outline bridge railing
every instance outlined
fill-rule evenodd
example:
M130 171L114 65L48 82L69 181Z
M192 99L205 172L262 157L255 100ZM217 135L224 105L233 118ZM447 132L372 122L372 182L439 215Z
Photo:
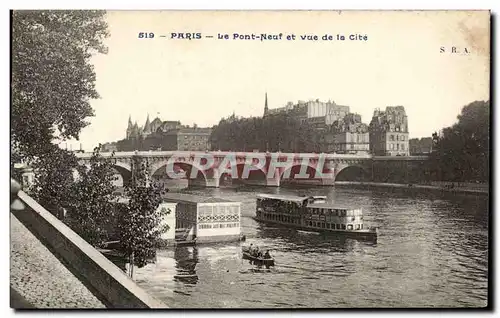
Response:
M230 154L241 156L249 157L257 155L267 155L288 157L292 156L313 157L317 157L321 155L327 158L355 158L368 159L372 158L372 154L344 154L322 153L294 153L272 152L249 152L233 151L235 152L227 151L209 151L205 152L201 151L137 151L133 152L115 152L115 158L128 158L133 156L152 157L168 157L173 155L187 157L192 155L209 154L215 156L224 156ZM85 153L76 153L76 156L81 159L87 159L91 157L93 153L87 152ZM111 156L111 152L102 152L101 155L105 157Z
M70 272L74 274L107 308L164 308L168 307L155 298L149 295L142 289L120 269L68 227L24 192L19 189L19 185L11 179L11 213L53 253Z

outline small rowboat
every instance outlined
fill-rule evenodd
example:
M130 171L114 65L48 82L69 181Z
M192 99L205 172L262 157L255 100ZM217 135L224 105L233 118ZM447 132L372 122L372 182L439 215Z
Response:
M273 258L266 259L262 258L256 257L250 254L249 249L248 247L242 247L243 257L243 259L248 259L253 264L259 266L264 266L267 268L274 266L275 266L275 262Z

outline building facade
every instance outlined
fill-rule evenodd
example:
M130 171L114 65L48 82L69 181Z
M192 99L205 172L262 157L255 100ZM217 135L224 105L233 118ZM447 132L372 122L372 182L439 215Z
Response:
M388 106L384 112L378 109L375 110L369 127L370 135L370 149L372 154L380 156L408 156L410 152L409 145L408 119L403 106L398 106L392 107Z
M167 132L159 131L147 137L140 142L140 150L176 151L174 150L183 151L204 151L210 149L210 137L212 129L210 128L200 128L196 127L186 127L168 130Z
M179 121L163 121L157 117L151 122L148 115L144 126L139 127L136 121L133 125L130 116L126 133L126 138L115 143L110 144L106 144L105 151L132 151L139 150L146 151L150 150L167 151L177 150L184 151L204 151L210 148L209 140L212 128L200 128L195 125L192 127L182 125Z
M318 99L306 101L298 101L297 103L289 102L283 107L273 109L269 109L268 105L267 94L266 92L265 103L264 116L274 115L282 113L290 113L296 118L302 121L308 121L319 127L328 126L337 120L341 119L351 111L349 106L338 105L333 101L323 102Z
M361 121L361 116L358 114L348 113L341 118L335 121L331 126L329 135L332 136L327 140L332 141L333 145L328 145L327 148L335 153L348 154L368 154L370 150L370 136L368 126Z
M209 141L211 133L211 128L200 128L194 127L192 128L183 128L175 131L176 141L176 150L183 151L204 151L210 149L210 143Z

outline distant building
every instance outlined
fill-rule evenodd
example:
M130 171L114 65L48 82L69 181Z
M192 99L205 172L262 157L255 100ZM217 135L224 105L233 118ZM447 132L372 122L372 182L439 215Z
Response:
M302 121L308 121L319 127L326 125L328 126L337 120L341 119L350 112L349 106L337 105L334 101L323 102L318 100L298 101L295 105L293 102L289 102L283 107L273 109L269 109L268 104L267 94L266 92L265 101L264 116L274 115L282 113L290 113L296 118Z
M420 138L422 139L414 138L409 140L410 155L427 155L431 153L432 149L433 141L431 137Z
M331 152L347 154L368 154L370 149L370 138L368 126L361 121L361 116L358 114L348 113L341 119L336 120L332 125L330 131L325 138L327 145L328 152Z
M306 121L312 126L317 129L327 129L326 116L318 116L320 117L315 117L307 118Z
M409 156L409 143L408 120L403 106L388 107L388 106L384 112L378 109L375 110L369 127L370 135L370 150L374 155L383 156Z
M129 116L128 126L126 132L126 139L132 139L145 138L158 132L166 132L173 129L177 129L183 127L179 121L163 121L157 117L150 123L149 116L148 114L146 121L143 127L139 127L136 122L132 124L131 116Z
M204 151L210 148L209 140L211 133L211 128L198 128L195 123L192 127L182 125L179 121L163 121L157 117L151 123L148 115L144 126L140 127L129 118L128 126L126 132L126 138L115 143L107 143L103 149L107 151L128 151L141 150L145 151L152 150L160 150L167 151L171 150L190 151Z
M167 140L170 140L171 142L172 149L163 149L166 150L193 151L204 151L210 149L210 143L209 141L211 133L211 128L201 128L194 127L190 128L183 128L169 131L165 136Z
M118 148L116 142L113 142L109 143L109 142L102 145L101 146L101 151L104 152L109 152L118 151Z

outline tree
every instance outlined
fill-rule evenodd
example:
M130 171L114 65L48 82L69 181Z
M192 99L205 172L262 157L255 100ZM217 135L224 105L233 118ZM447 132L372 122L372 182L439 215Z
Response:
M490 111L489 101L475 101L463 107L461 114L458 117L458 122L452 126L443 129L441 134L433 134L433 138L434 144L431 156L431 163L436 174L440 180L457 181L488 181L489 175L489 137L490 129L489 125Z
M308 122L302 122L292 113L281 113L259 118L244 118L238 119L234 118L222 119L217 126L214 127L210 139L213 149L240 151L244 150L255 149L274 151L280 150L283 152L300 151L309 152L314 151L318 152L321 146L320 141L321 133Z
M163 217L171 211L158 210L161 199L161 193L162 189L148 180L147 169L145 163L140 158L134 157L133 159L132 178L125 190L129 202L123 209L122 214L119 218L119 236L121 249L125 254L129 261L130 267L130 276L133 277L133 269L136 264L139 268L146 265L149 259L155 256L157 244L158 244L162 234L169 230L168 225L162 223Z
M73 181L73 170L77 165L77 161L73 154L58 147L56 143L69 138L77 138L82 128L88 125L85 119L93 114L89 101L98 97L95 87L95 71L89 60L93 54L107 52L101 41L108 35L103 11L14 11L12 18L12 73L11 86L12 94L11 117L11 164L23 161L33 166L35 175L34 197L46 208L60 217L60 212L67 207L70 195L69 190Z
M93 54L107 52L102 42L108 35L106 22L104 20L105 11L92 11L76 10L74 11L14 11L12 19L12 87L11 134L12 143L20 156L32 158L53 150L52 143L55 139L78 138L81 129L89 124L85 119L94 114L89 101L99 97L95 89L95 72L90 60Z
M100 153L101 144L95 148L88 167L85 165L79 165L77 169L78 175L78 179L71 187L71 195L67 210L68 210L68 216L66 221L71 228L90 244L96 247L99 247L109 240L109 237L112 233L116 218L114 214L114 192L116 188L112 182L116 179L113 167L114 152L110 158L104 158Z
M71 153L58 147L57 145L50 145L46 152L40 154L40 155L29 162L33 168L35 173L35 178L32 190L34 198L45 208L59 218L63 218L63 210L68 207L72 199L71 189L74 180L73 176L73 172L78 165L76 157Z

